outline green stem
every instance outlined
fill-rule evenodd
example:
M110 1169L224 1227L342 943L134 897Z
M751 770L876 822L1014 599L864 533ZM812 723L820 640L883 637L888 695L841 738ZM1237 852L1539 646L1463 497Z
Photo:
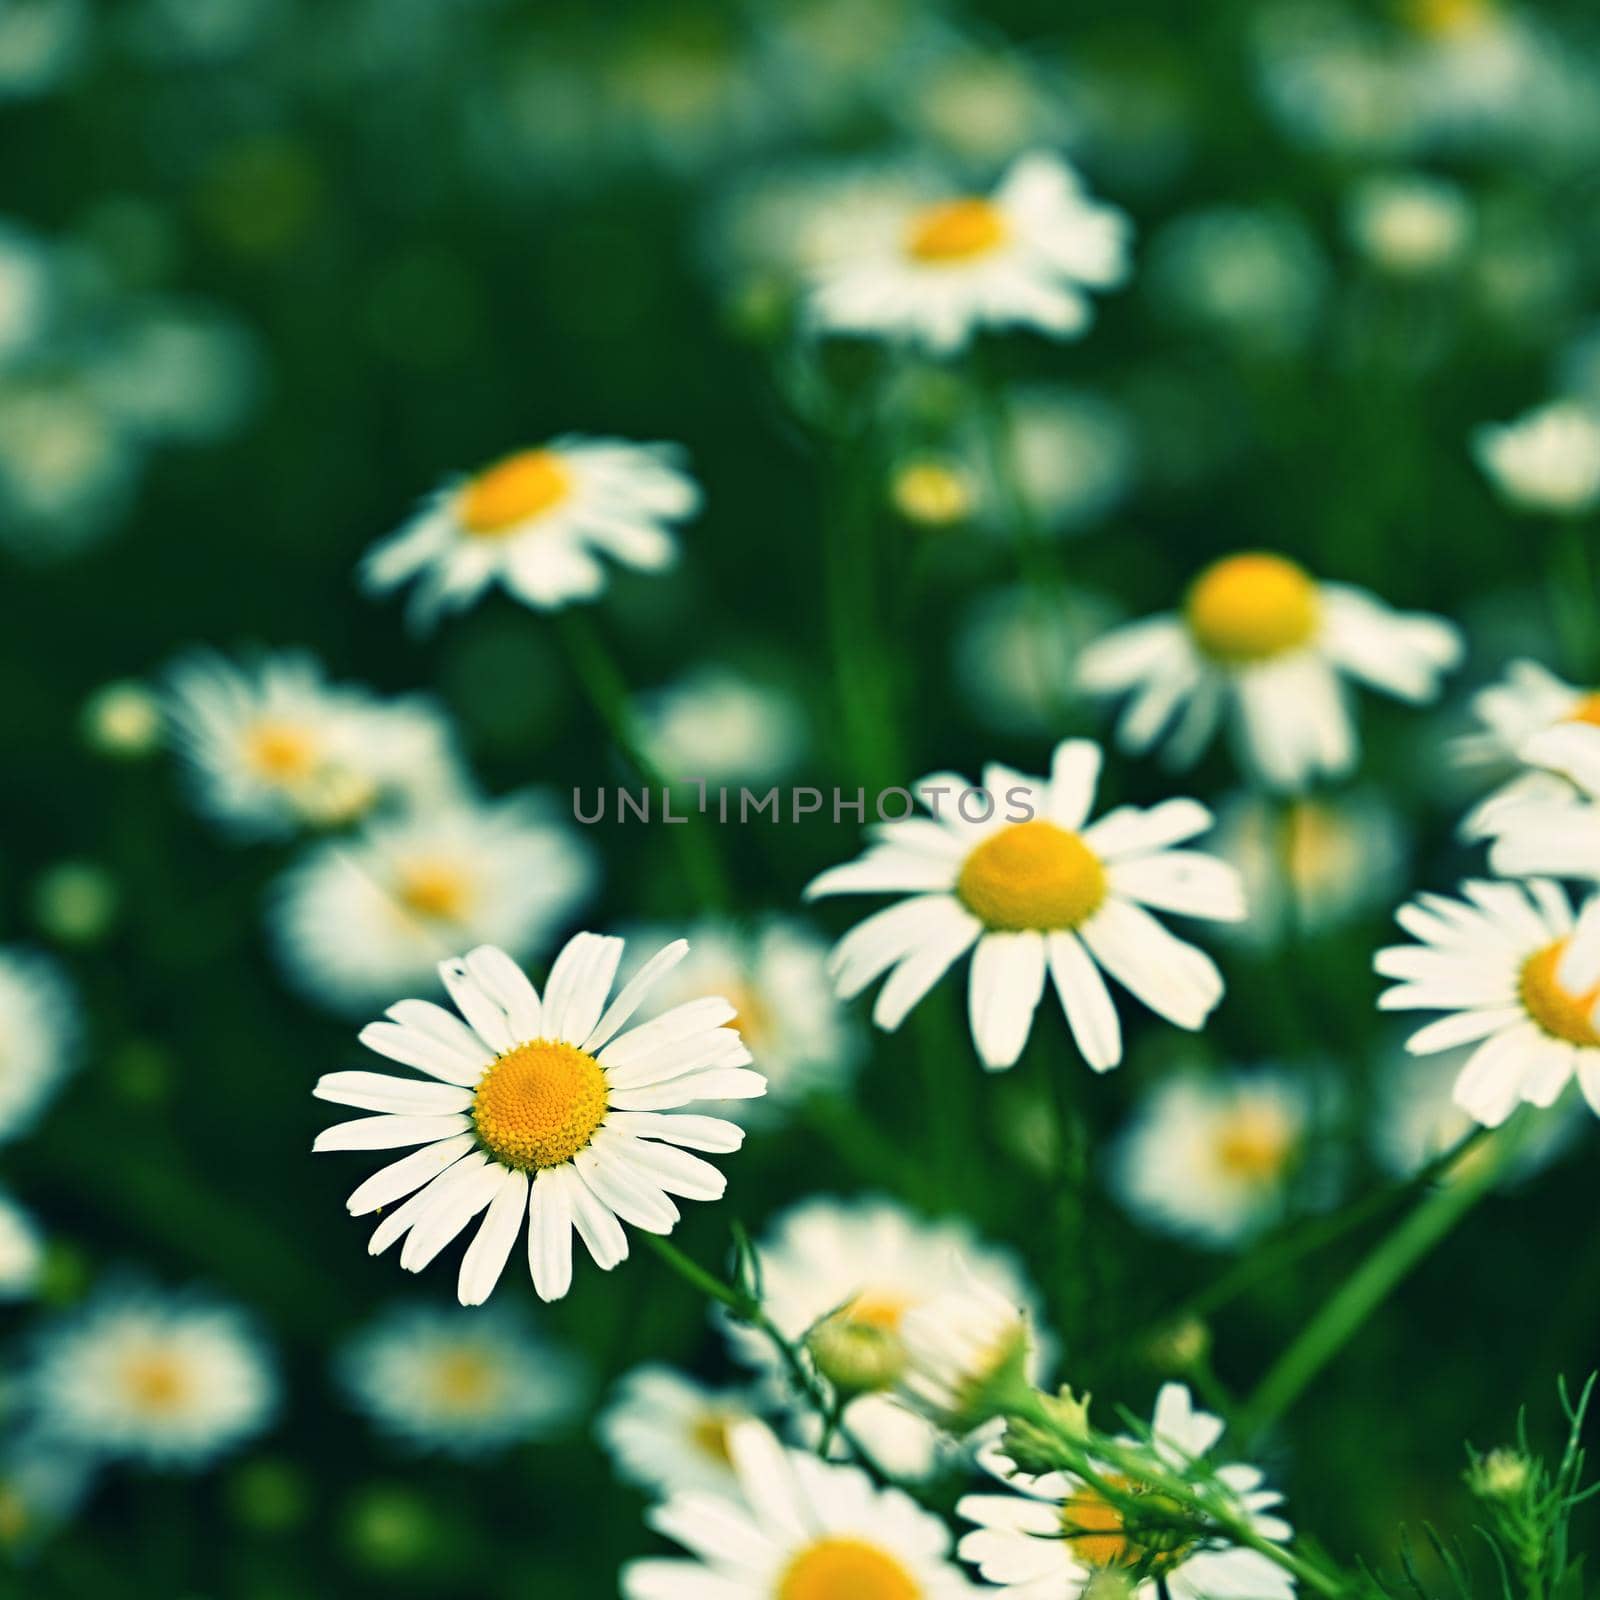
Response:
M1566 518L1554 532L1548 574L1552 618L1560 644L1564 669L1580 684L1591 684L1596 674L1596 647L1600 640L1600 605L1590 553L1588 531L1578 518Z

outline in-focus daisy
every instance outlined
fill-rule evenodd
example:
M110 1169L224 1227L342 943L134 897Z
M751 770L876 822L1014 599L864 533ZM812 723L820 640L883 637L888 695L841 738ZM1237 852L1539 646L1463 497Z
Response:
M683 940L660 951L608 1002L624 941L580 932L554 959L543 998L509 955L489 945L440 964L440 975L461 1016L424 1000L403 1000L360 1033L363 1044L426 1077L346 1070L322 1076L313 1092L321 1099L379 1113L330 1127L314 1141L317 1151L415 1149L363 1182L348 1199L351 1215L385 1212L368 1245L376 1256L404 1237L401 1267L419 1272L481 1212L486 1213L460 1263L458 1294L462 1304L481 1304L494 1289L527 1217L529 1266L535 1289L544 1301L562 1298L570 1286L574 1229L602 1271L616 1266L629 1253L623 1222L656 1234L669 1234L680 1215L673 1198L719 1199L727 1180L690 1149L724 1153L738 1149L744 1132L728 1120L684 1111L692 1102L751 1098L766 1086L733 1028L734 1007L719 997L698 998L624 1032L654 982L688 953Z
M1283 1216L1291 1179L1303 1154L1311 1107L1304 1083L1280 1073L1260 1072L1216 1078L1187 1073L1168 1079L1149 1094L1112 1152L1112 1184L1123 1205L1147 1225L1219 1248L1233 1244Z
M160 1466L198 1469L261 1432L270 1423L277 1404L277 1384L268 1355L244 1315L235 1308L188 1295L125 1285L107 1289L40 1332L35 1360L21 1379L23 1402L42 1433L65 1449L101 1457L137 1459Z
M79 1036L73 992L52 959L18 947L0 948L0 1142L26 1132L74 1061Z
M843 1413L852 1433L891 1476L925 1478L941 1459L938 1429L897 1402L893 1393L905 1375L907 1358L902 1332L906 1317L944 1292L959 1261L973 1285L1032 1315L1037 1309L1036 1296L1010 1255L979 1242L963 1222L925 1222L889 1200L842 1202L818 1197L790 1210L773 1225L759 1247L765 1310L780 1334L804 1343L821 1376L859 1392ZM737 1355L768 1375L775 1393L791 1392L770 1341L756 1331L731 1321L724 1324Z
M439 709L420 696L385 703L361 688L328 684L316 659L303 651L280 651L239 665L209 651L181 659L168 673L165 709L197 808L234 833L248 837L282 836L308 826L336 825L359 819L381 806L427 805L461 792L464 782L448 725Z
M671 686L640 698L641 732L647 751L660 770L679 778L712 785L773 780L792 768L806 747L807 735L801 711L793 698L783 690L719 667L705 667Z
M1015 1492L964 1496L957 1513L978 1526L960 1539L959 1550L1000 1593L1022 1600L1082 1596L1099 1573L1115 1572L1129 1580L1139 1600L1290 1600L1294 1582L1281 1567L1257 1551L1183 1540L1169 1524L1143 1544L1138 1523L1088 1482L1064 1471L1032 1476L1021 1473L997 1447L985 1452L984 1463ZM1187 1387L1169 1382L1158 1393L1148 1447L1163 1470L1189 1476L1213 1449L1224 1429L1220 1419L1195 1409ZM1291 1528L1271 1510L1283 1497L1263 1487L1263 1473L1252 1465L1230 1464L1206 1470L1206 1480L1235 1497L1238 1512L1262 1539L1287 1540ZM1104 1475L1131 1496L1141 1487L1124 1473L1109 1470Z
M1210 812L1193 800L1171 800L1146 811L1125 806L1087 824L1102 761L1100 749L1090 741L1068 740L1056 747L1049 779L1031 778L995 763L986 766L981 792L951 774L934 774L913 787L932 815L875 825L873 846L858 860L822 873L806 890L807 899L846 892L910 896L857 926L836 945L831 961L839 993L848 999L888 972L872 1013L876 1025L892 1031L956 959L973 949L969 994L970 1026L979 1057L992 1070L1013 1066L1027 1041L1049 972L1084 1060L1097 1072L1117 1065L1123 1055L1120 1023L1101 974L1102 968L1150 1008L1184 1028L1199 1029L1223 995L1222 978L1208 955L1169 934L1146 907L1209 919L1236 920L1245 914L1236 872L1212 856L1176 846L1210 826Z
M1600 880L1600 730L1581 715L1531 736L1521 748L1522 759L1534 770L1513 791L1508 801L1481 819L1480 831L1494 838L1490 853L1491 870L1506 876L1541 875Z
M477 1314L453 1308L416 1305L392 1308L352 1338L338 1354L336 1371L355 1405L381 1430L409 1447L463 1457L479 1455L542 1436L571 1415L582 1396L581 1368L568 1354L551 1348L519 1313L499 1307Z
M1461 900L1426 893L1397 912L1397 922L1419 943L1383 949L1374 959L1377 972L1398 981L1379 998L1384 1010L1434 1010L1449 1013L1411 1036L1408 1050L1426 1055L1470 1043L1477 1045L1455 1083L1455 1101L1478 1122L1491 1128L1505 1121L1520 1101L1543 1107L1553 1105L1575 1074L1590 1105L1600 1114L1600 897L1590 897L1576 920L1564 891L1547 880L1533 879L1527 885L1468 881Z
M597 1430L621 1476L650 1492L664 1496L689 1491L702 1491L736 1498L738 1492L730 1445L733 1429L758 1417L752 1396L740 1390L713 1390L668 1367L652 1364L636 1368L619 1380L609 1405L597 1421Z
M737 929L713 920L688 929L691 954L657 985L643 1014L647 1017L708 992L724 996L736 1009L734 1024L767 1079L767 1093L760 1101L728 1110L738 1121L753 1126L815 1094L836 1091L848 1081L863 1052L863 1041L835 997L827 968L827 946L811 928L794 918L769 917L752 927ZM636 948L652 948L667 938L661 929L637 931L632 940Z
M0 1192L0 1301L11 1301L29 1297L36 1292L44 1263L44 1245L33 1219L7 1196Z
M991 195L953 194L881 215L872 238L863 238L856 253L833 262L816 276L809 307L817 326L835 332L908 339L943 353L961 349L980 328L1028 327L1061 338L1082 333L1091 320L1091 303L1085 290L1115 288L1126 275L1128 223L1122 212L1091 199L1076 171L1055 156L1035 151L1016 160Z
M463 803L404 818L375 821L353 839L328 842L313 849L280 880L270 911L272 932L283 966L298 986L312 998L342 1011L368 1008L409 987L434 984L439 959L474 942L492 942L521 957L544 943L585 901L595 879L591 853L570 827L549 819L547 807L536 797L525 796L488 804Z
M897 1488L877 1489L859 1467L821 1462L811 1453L784 1447L764 1424L748 1421L732 1431L728 1442L739 1496L732 1502L716 1493L693 1489L674 1494L648 1517L653 1527L689 1550L693 1559L652 1558L630 1561L621 1572L625 1600L809 1600L952 1600L977 1594L949 1557L950 1535L944 1524Z
M1573 400L1557 400L1504 424L1484 424L1473 433L1472 449L1479 466L1504 498L1522 510L1558 516L1579 516L1600 503L1600 417L1588 406Z
M659 571L674 562L678 549L671 525L695 514L701 496L674 446L568 435L507 456L435 492L399 531L373 548L363 563L364 582L379 593L416 580L409 607L413 620L426 624L444 613L472 605L496 580L524 604L546 611L598 596L606 581L601 555L643 571Z
M1249 552L1223 558L1205 569L1191 584L1182 610L1121 627L1089 647L1079 660L1078 683L1091 693L1129 697L1118 728L1119 744L1131 751L1146 751L1171 726L1167 755L1179 766L1197 758L1225 718L1233 723L1242 763L1276 789L1298 789L1319 776L1340 776L1354 766L1358 747L1343 680L1348 677L1412 703L1435 696L1441 675L1458 661L1462 647L1458 630L1442 619L1418 613L1397 613L1363 589L1315 580L1295 562L1274 553Z

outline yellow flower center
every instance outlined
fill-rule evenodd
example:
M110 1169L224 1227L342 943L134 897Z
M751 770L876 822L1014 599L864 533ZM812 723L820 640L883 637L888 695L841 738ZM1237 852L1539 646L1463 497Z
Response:
M498 1161L522 1171L561 1166L587 1145L603 1119L608 1105L605 1074L593 1057L568 1043L540 1039L516 1047L493 1062L478 1084L471 1113L480 1142Z
M424 919L457 922L464 921L472 900L472 886L464 872L456 865L437 861L420 861L398 867L394 891L396 899L406 910Z
M921 1600L924 1590L899 1561L871 1544L851 1537L824 1538L801 1551L788 1566L779 1584L776 1600Z
M1219 1131L1215 1148L1216 1162L1227 1175L1247 1182L1268 1183L1280 1177L1292 1154L1295 1143L1294 1132L1287 1119L1274 1108L1261 1106L1242 1109L1230 1118Z
M735 979L718 986L718 990L735 1009L735 1015L725 1026L734 1029L753 1053L760 1055L759 1042L767 1036L771 1027L771 1008L755 986Z
M721 1465L731 1465L732 1460L729 1439L731 1430L742 1418L736 1414L719 1411L707 1411L694 1420L690 1433L691 1443L701 1454Z
M1405 0L1401 8L1403 20L1417 33L1436 38L1462 37L1485 27L1495 16L1495 7L1491 0Z
M1521 1001L1528 1014L1547 1034L1578 1046L1600 1047L1600 1035L1591 1019L1600 997L1600 984L1581 994L1574 994L1558 981L1557 969L1569 942L1563 937L1535 953L1523 964L1519 987Z
M1007 826L987 837L971 851L960 870L955 891L965 906L990 929L1009 931L1076 928L1094 914L1106 898L1107 882L1104 866L1078 835L1040 818Z
M1005 242L1008 232L1005 216L989 201L980 197L964 197L928 206L911 218L905 246L912 258L925 264L940 265L965 263L993 252Z
M493 1363L479 1351L462 1349L446 1352L438 1358L433 1374L433 1386L438 1401L448 1410L466 1414L481 1414L488 1411L498 1388Z
M572 473L557 451L546 449L532 449L513 454L479 472L464 486L459 505L459 518L470 535L491 538L501 536L523 523L550 511L567 499L572 489Z
M1123 1512L1097 1490L1084 1484L1063 1502L1061 1514L1066 1540L1079 1560L1094 1568L1133 1567L1148 1572L1165 1572L1180 1562L1191 1544L1177 1529L1162 1526L1161 1511L1176 1511L1175 1505L1122 1474L1105 1474L1106 1483L1131 1496L1150 1495L1153 1514L1150 1527L1139 1527L1137 1538L1129 1528Z
M1191 586L1185 603L1186 621L1196 643L1204 653L1222 662L1247 663L1272 658L1303 646L1312 638L1318 625L1320 610L1316 586L1306 572L1293 562L1271 553L1245 553L1222 559L1204 570Z
M946 528L964 520L973 512L976 496L972 482L958 465L934 459L908 461L894 476L891 483L891 496L895 509L909 522L927 528Z
M245 759L260 777L277 784L289 784L302 780L311 774L317 764L317 742L307 729L280 722L262 721L254 726L246 736Z
M180 1362L175 1356L165 1350L151 1350L131 1356L124 1366L123 1379L126 1393L137 1409L149 1414L168 1415L179 1407L187 1395L188 1387Z
M1579 723L1596 726L1600 726L1600 689L1583 695L1561 720L1568 723Z

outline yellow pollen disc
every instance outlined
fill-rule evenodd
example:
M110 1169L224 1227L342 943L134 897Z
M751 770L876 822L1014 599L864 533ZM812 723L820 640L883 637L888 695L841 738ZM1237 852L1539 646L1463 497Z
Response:
M1040 818L1004 827L973 848L960 870L955 890L964 905L990 929L1005 931L1071 929L1086 921L1103 904L1108 883L1101 862L1077 834Z
M434 1388L438 1399L448 1409L469 1413L485 1412L496 1391L494 1367L480 1353L467 1350L447 1352L437 1361L434 1372Z
M914 460L900 468L891 481L891 497L896 510L910 522L927 528L944 528L963 521L972 513L976 498L973 485L960 467L940 460Z
M306 778L315 769L317 758L317 743L309 731L284 723L264 721L252 728L246 738L245 754L249 765L261 776L272 782L287 784Z
M926 264L956 264L973 260L992 252L1005 242L1008 232L1005 216L991 202L980 197L964 197L929 206L913 216L908 229L906 247L912 258Z
M540 1039L516 1047L493 1062L478 1084L471 1113L480 1142L496 1158L508 1166L526 1171L563 1165L587 1145L603 1119L608 1104L605 1074L593 1057L568 1043Z
M123 1379L127 1393L137 1407L147 1413L168 1414L180 1405L188 1390L180 1364L173 1356L161 1351L149 1351L130 1358L124 1368Z
M464 873L451 864L439 862L419 862L398 867L394 892L397 900L408 911L425 919L459 922L464 920L472 900L471 887Z
M1600 998L1600 984L1581 994L1575 994L1562 985L1557 976L1557 968L1570 941L1561 938L1534 954L1523 964L1519 987L1521 1001L1528 1014L1547 1034L1578 1046L1600 1047L1600 1035L1590 1018Z
M779 1583L776 1600L921 1600L924 1590L899 1561L871 1544L852 1538L825 1538L804 1549L790 1564Z
M1568 723L1579 723L1600 726L1600 689L1584 694L1562 720Z
M754 986L730 980L719 986L719 991L735 1009L735 1016L725 1025L735 1030L756 1055L760 1054L758 1043L767 1033L771 1025L770 1008Z
M572 485L571 472L558 453L547 449L533 449L513 454L479 472L464 486L459 505L459 517L467 532L478 537L496 537L558 506L569 496Z
M842 1309L840 1315L854 1323L868 1326L889 1333L897 1332L912 1302L901 1296L884 1293L874 1293L869 1291L859 1296Z
M1187 1543L1172 1530L1164 1530L1157 1536L1163 1548L1156 1548L1131 1536L1121 1511L1090 1486L1083 1485L1062 1504L1061 1513L1066 1540L1079 1560L1095 1568L1141 1567L1147 1571L1164 1572L1179 1562L1187 1550ZM1146 1492L1131 1479L1120 1474L1106 1474L1106 1482L1115 1488L1134 1495Z
M1222 559L1203 571L1191 586L1184 604L1188 628L1202 652L1223 662L1246 663L1269 659L1305 645L1317 631L1320 609L1316 585L1299 565L1271 553L1245 553Z
M1269 1182L1279 1177L1294 1151L1294 1134L1287 1121L1271 1107L1251 1107L1237 1113L1220 1129L1215 1149L1217 1163L1228 1176L1251 1182Z

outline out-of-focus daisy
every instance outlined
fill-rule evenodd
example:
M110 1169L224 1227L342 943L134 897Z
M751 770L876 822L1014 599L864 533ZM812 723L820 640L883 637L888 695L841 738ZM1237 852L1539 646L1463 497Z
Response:
M1370 177L1358 185L1350 196L1346 215L1347 229L1356 248L1376 268L1397 278L1415 279L1434 275L1458 261L1467 244L1471 227L1471 211L1464 193L1454 184L1420 173Z
M672 525L695 514L701 497L675 447L569 435L507 456L438 490L399 531L373 548L363 563L363 579L372 591L383 592L415 580L410 602L411 617L422 624L473 603L496 581L526 605L546 611L598 596L605 584L601 555L642 571L658 571L672 564L678 552Z
M827 1381L854 1395L843 1413L850 1430L883 1468L894 1476L925 1478L940 1461L940 1435L932 1425L897 1402L893 1393L906 1374L907 1354L901 1331L906 1317L944 1292L959 1261L973 1285L1033 1315L1037 1298L1009 1254L980 1243L961 1221L925 1222L887 1199L847 1203L820 1198L805 1202L778 1219L760 1245L764 1309L781 1335L804 1343L815 1366ZM767 1374L776 1392L787 1394L783 1370L768 1338L731 1320L726 1329L738 1356Z
M730 1442L733 1429L758 1416L751 1395L739 1390L712 1390L669 1368L654 1364L638 1367L619 1380L611 1400L596 1426L619 1474L647 1491L664 1496L693 1490L737 1497Z
M419 815L375 821L354 838L320 844L280 879L270 912L274 940L287 973L308 996L337 1009L363 1009L411 986L432 985L438 962L445 954L475 942L492 942L520 956L530 953L568 920L587 897L595 879L591 853L570 828L549 818L541 800L524 796L487 804L463 803Z
M1581 715L1532 735L1521 748L1521 757L1534 770L1507 802L1482 820L1480 831L1494 839L1490 852L1490 869L1505 876L1546 875L1600 880L1600 729Z
M1009 1494L972 1494L959 1501L958 1514L978 1526L960 1539L959 1553L1002 1593L1023 1600L1046 1596L1080 1597L1101 1573L1125 1576L1139 1600L1170 1594L1174 1600L1290 1600L1295 1586L1286 1571L1258 1551L1182 1540L1168 1522L1147 1532L1143 1543L1135 1520L1085 1480L1061 1471L1032 1477L1023 1473L996 1447L985 1453L984 1463L1014 1491ZM1213 1450L1224 1428L1220 1419L1195 1409L1187 1387L1169 1382L1158 1393L1148 1446L1163 1471L1188 1475ZM1260 1537L1277 1542L1289 1538L1290 1527L1271 1510L1283 1497L1263 1486L1263 1473L1253 1466L1232 1463L1208 1471L1208 1481L1233 1495L1238 1513ZM1142 1487L1124 1473L1107 1468L1104 1475L1128 1495L1139 1495Z
M277 1404L277 1384L268 1355L244 1315L232 1307L194 1297L120 1285L97 1294L88 1303L40 1331L35 1361L21 1379L24 1402L44 1434L67 1450L196 1470L260 1433L270 1423Z
M44 1262L44 1245L33 1219L7 1196L0 1192L0 1302L27 1298L36 1291Z
M572 1414L581 1397L581 1370L575 1361L540 1338L524 1317L499 1306L481 1314L418 1304L392 1308L354 1336L338 1354L337 1372L352 1401L380 1430L413 1448L468 1458L540 1437Z
M696 672L669 687L640 698L640 723L645 746L659 769L681 779L692 779L712 785L773 780L792 768L808 742L803 717L792 695L723 668L709 667Z
M461 791L464 783L448 725L439 709L421 697L382 702L361 688L328 684L316 659L302 651L283 651L239 665L209 651L182 658L168 673L165 709L196 806L222 826L244 837L282 836L302 827L335 825L355 820L386 804L406 806L435 803Z
M763 1423L745 1422L728 1439L738 1499L696 1489L674 1494L648 1518L655 1528L690 1551L693 1559L651 1558L630 1561L622 1571L622 1593L629 1600L792 1600L953 1600L977 1593L949 1557L950 1535L942 1522L897 1488L877 1489L859 1467L819 1462L811 1453L784 1447Z
M760 1101L729 1110L739 1121L754 1125L774 1112L797 1105L811 1094L836 1090L848 1081L862 1053L863 1041L841 1010L827 972L827 947L811 929L795 919L772 917L753 927L740 929L710 921L688 929L690 956L658 983L643 1014L648 1017L707 992L725 997L736 1009L734 1024L767 1079L767 1093ZM653 948L668 937L661 928L636 932L632 941L638 948Z
M1492 1127L1503 1123L1520 1102L1551 1107L1575 1075L1592 1108L1600 1115L1600 897L1591 897L1575 920L1565 892L1548 880L1534 879L1524 885L1468 881L1461 900L1426 893L1397 912L1397 922L1419 942L1378 951L1375 970L1397 982L1379 998L1383 1010L1435 1010L1448 1014L1411 1035L1408 1050L1426 1055L1474 1042L1477 1046L1456 1080L1455 1101L1479 1123Z
M90 696L83 707L81 724L85 740L97 751L108 756L131 760L144 756L159 745L163 731L161 706L157 696L137 680L116 680L104 685Z
M1214 848L1240 871L1250 915L1233 929L1243 938L1271 943L1289 929L1315 931L1340 925L1369 911L1392 904L1401 883L1406 856L1405 835L1393 807L1376 791L1361 789L1314 797L1298 796L1276 803L1253 794L1235 794L1220 805Z
M1472 436L1473 455L1492 484L1504 498L1522 510L1563 517L1583 515L1600 503L1600 415L1585 404L1572 400L1557 400L1507 423L1481 425Z
M52 91L75 68L93 34L94 16L87 0L13 0L0 13L0 102L34 97Z
M54 296L55 261L51 250L26 231L0 219L0 368L32 349L47 332Z
M0 1448L0 1550L9 1553L30 1550L51 1536L73 1517L90 1490L99 1462L84 1451L64 1448L60 1441L46 1436L34 1422L11 1428Z
M1121 411L1097 395L1067 388L1026 388L1014 396L1008 415L1007 448L1017 485L1042 527L1059 532L1074 532L1103 518L1116 509L1132 483L1136 451L1129 423Z
M379 1113L327 1128L314 1142L316 1151L417 1149L374 1174L349 1196L351 1215L385 1211L368 1250L376 1256L404 1237L401 1267L419 1272L481 1212L487 1213L465 1253L457 1280L462 1304L481 1304L496 1285L526 1220L530 1273L542 1300L561 1299L571 1283L573 1229L603 1271L627 1258L626 1222L651 1233L669 1234L680 1215L673 1198L719 1199L727 1183L721 1171L688 1151L731 1152L744 1140L736 1123L683 1110L693 1102L751 1098L766 1086L733 1028L733 1005L718 997L699 998L623 1032L655 981L688 952L682 940L659 951L608 1004L623 940L580 932L554 959L543 998L509 955L489 945L440 964L440 974L461 1016L424 1000L402 1000L360 1034L367 1047L427 1076L422 1078L358 1071L327 1073L313 1091L320 1099Z
M1038 1337L1028 1311L979 1275L968 1260L959 1257L948 1264L946 1285L940 1293L907 1312L900 1329L906 1360L897 1388L902 1399L944 1431L964 1438L1004 1409L1000 1390L1026 1382L1037 1363Z
M27 1131L75 1059L79 1033L74 995L52 959L14 947L0 949L0 1142Z
M1280 1073L1261 1072L1217 1078L1187 1073L1166 1080L1149 1094L1112 1152L1112 1182L1117 1195L1130 1212L1150 1226L1216 1247L1233 1245L1283 1216L1290 1181L1302 1157L1310 1114L1309 1098L1301 1081Z
M942 353L961 349L979 328L1028 327L1060 338L1080 334L1089 324L1092 308L1085 290L1114 288L1125 277L1128 225L1123 213L1093 200L1072 168L1055 156L1037 152L1018 158L991 195L950 195L897 213L884 211L872 240L863 239L857 252L820 272L809 303L814 322L826 331L909 339Z
M848 999L888 972L873 1011L874 1023L891 1032L950 966L972 948L969 1011L973 1040L986 1069L1013 1066L1026 1043L1049 972L1084 1060L1097 1072L1116 1066L1122 1055L1121 1029L1101 968L1143 1003L1183 1028L1199 1029L1223 995L1222 979L1209 956L1169 934L1146 907L1207 919L1236 920L1245 915L1242 893L1234 869L1203 852L1172 848L1210 827L1210 812L1193 800L1171 800L1145 811L1126 806L1088 824L1102 753L1091 741L1067 740L1056 747L1049 779L1027 777L995 762L985 768L981 792L953 774L934 774L913 787L932 816L875 825L873 845L858 860L822 873L806 890L807 899L839 893L899 894L909 897L870 917L839 941L831 959L838 992Z
M1195 760L1225 718L1235 727L1241 762L1274 788L1297 789L1319 776L1340 776L1356 763L1357 740L1343 682L1347 677L1416 704L1436 695L1441 675L1458 661L1463 646L1457 629L1445 620L1418 613L1397 613L1363 589L1315 580L1298 564L1276 553L1248 552L1223 558L1202 571L1189 588L1182 610L1120 627L1088 648L1078 662L1078 681L1090 693L1130 697L1118 727L1119 744L1130 751L1146 751L1171 726L1166 753L1176 765Z

